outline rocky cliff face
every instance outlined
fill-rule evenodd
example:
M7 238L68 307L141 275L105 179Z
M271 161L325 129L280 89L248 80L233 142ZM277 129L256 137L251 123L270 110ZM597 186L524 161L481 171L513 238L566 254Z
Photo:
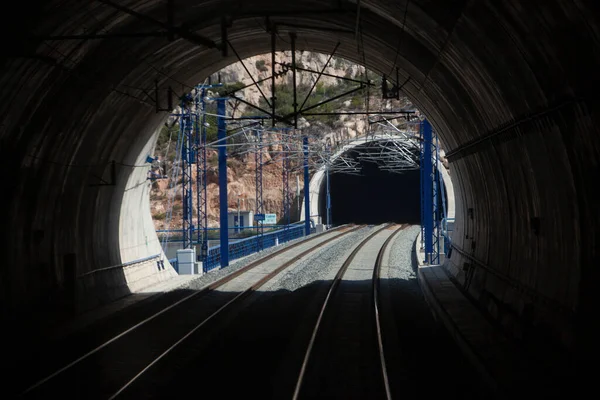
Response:
M325 74L340 76L360 80L364 77L364 68L348 61L337 58L333 58L324 71ZM257 81L270 77L272 69L272 61L270 53L249 58L244 61L245 66ZM297 52L296 64L300 68L320 72L330 56L324 54L307 52ZM222 82L242 82L247 85L253 83L241 63L235 63L220 71ZM298 71L297 76L297 85L312 85L318 77L318 73L302 72ZM282 69L281 64L292 64L291 52L281 52L276 54L276 72ZM253 86L244 91L247 100L258 104L262 96L257 87ZM332 87L338 85L338 79L324 74L319 80L326 86ZM293 81L292 73L290 72L276 79L276 84L286 83L291 85ZM267 97L271 97L271 81L269 80L261 84L261 89Z
M255 183L256 165L253 156L244 156L237 158L229 159L227 171L228 185L228 211L237 211L238 201L242 210L255 210L256 204L256 187ZM156 229L182 229L183 210L180 183L175 190L177 194L172 204L172 220L167 225L167 211L169 204L169 190L170 180L166 179L156 180L151 191L151 210L154 220ZM280 158L275 160L269 156L269 152L266 148L263 154L263 204L265 213L274 213L280 216L283 208L282 173L282 167ZM207 189L208 202L207 206L209 227L219 227L219 197L218 174L216 166L210 166L207 175L208 184ZM290 191L296 194L296 174L291 174L290 179ZM194 169L191 179L196 180L196 173ZM292 207L293 215L296 208Z
M228 207L231 212L238 209L238 199L242 210L254 210L256 205L255 197L255 175L256 167L253 154L249 153L238 155L231 153L228 162ZM344 115L326 120L302 120L303 129L311 136L334 145L338 142L365 134L368 128L366 117ZM270 145L263 150L263 201L265 212L281 215L283 207L282 174L282 161L279 153L280 145ZM168 225L169 189L170 183L169 179L161 179L154 182L150 197L151 207L156 229L182 229L182 215L181 188L180 181L175 190L177 194L172 201L172 219ZM413 107L408 100L381 100L380 87L373 87L369 96L356 97L340 102L335 110L386 110ZM219 216L219 196L217 162L217 155L215 151L209 151L208 187L208 218L210 227L217 227ZM363 81L367 78L364 68L342 59L333 58L324 73ZM257 81L271 77L271 54L254 57L244 60L245 66ZM297 67L320 72L330 56L322 54L297 52ZM236 63L220 71L221 80L226 84L240 82L246 85L253 83L241 63ZM324 75L319 80L320 87L330 98L342 92L344 81L334 77ZM242 90L245 100L258 105L263 97L256 85ZM296 77L299 85L312 86L317 78L319 73L299 72ZM294 194L291 208L293 217L296 217L296 176L299 172L293 172L289 177L290 189ZM278 53L276 60L276 70L281 72L282 64L291 64L291 53ZM235 110L230 107L227 112L240 116L245 113L251 113L251 108L237 103ZM292 74L290 72L277 78L277 85L292 84ZM271 98L271 84L270 79L261 84L261 90L267 98ZM264 142L275 141L273 137L265 137ZM192 178L196 180L195 171ZM299 95L300 102L304 99ZM375 78L372 73L369 78ZM156 154L160 158L164 155Z

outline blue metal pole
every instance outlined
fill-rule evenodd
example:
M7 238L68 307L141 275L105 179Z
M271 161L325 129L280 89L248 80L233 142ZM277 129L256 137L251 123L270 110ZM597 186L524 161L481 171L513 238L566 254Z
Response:
M330 181L329 160L329 156L328 158L326 168L326 202L327 224L327 228L331 228L331 208L330 187Z
M264 210L263 203L263 196L262 151L262 126L261 129L257 131L257 143L255 157L255 161L256 169L255 173L256 201L256 209L255 214L263 214ZM263 251L263 239L264 229L263 222L256 221L257 233L257 251Z
M218 127L218 139L219 147L218 154L219 180L220 220L220 262L221 268L227 267L229 264L228 227L228 202L227 179L227 167L226 138L226 123L224 118L226 110L226 99L220 97L217 101Z
M423 153L424 155L421 167L423 171L423 207L425 246L425 262L430 263L433 250L433 191L431 175L432 177L432 128L430 124L427 120L424 120L422 129L423 133Z
M439 173L438 168L439 143L437 133L432 131L432 144L433 148L432 161L432 174L431 178L433 190L433 197L432 201L433 209L433 225L432 229L433 239L433 245L432 264L439 264L440 260L439 258L440 250L440 220L438 203L439 189L437 177Z
M432 162L433 166L432 171L433 199L433 251L434 251L432 263L435 264L440 264L440 233L441 229L440 222L440 213L439 202L440 188L438 184L438 177L440 173L438 170L439 157L440 151L440 144L437 132L434 131L432 135L433 139L433 155Z
M182 152L181 156L182 164L182 181L183 219L182 223L184 232L183 234L184 248L188 249L192 248L193 242L193 194L192 171L192 165L195 160L193 158L193 117L189 102L191 99L191 95L182 100L181 106L180 129L182 133Z
M304 161L304 186L305 208L305 232L306 236L310 235L310 208L309 177L308 157L309 153L308 142L308 137L304 135L303 139Z
M282 148L283 152L282 165L283 202L282 218L283 222L286 227L284 233L284 241L287 241L288 239L289 232L287 232L290 222L290 210L291 206L290 197L289 178L290 172L290 148L288 144L289 136L287 131L282 131L282 141L283 143Z
M419 127L419 134L420 142L419 140L420 152L420 206L420 220L421 224L420 228L421 234L420 245L420 249L424 251L424 208L425 210L424 201L424 171L423 167L424 163L423 133L423 122L420 122Z
M208 212L207 208L208 204L207 193L207 152L206 148L207 140L206 117L206 105L205 100L206 90L202 88L201 95L202 118L201 133L201 147L199 151L200 159L198 163L201 169L200 176L201 181L199 190L200 194L199 210L198 214L199 222L198 221L199 229L198 241L200 244L200 259L204 266L205 265L208 257Z
M202 176L202 168L203 164L202 155L203 151L202 136L202 127L199 113L200 111L200 100L203 96L203 91L196 87L194 96L195 104L195 114L194 131L196 156L196 204L197 226L196 224L197 232L196 243L201 246L202 232L202 199L203 195L202 190L202 185L203 181ZM201 262L201 254L197 254L197 259ZM202 122L205 120L203 115ZM202 106L202 111L205 109Z

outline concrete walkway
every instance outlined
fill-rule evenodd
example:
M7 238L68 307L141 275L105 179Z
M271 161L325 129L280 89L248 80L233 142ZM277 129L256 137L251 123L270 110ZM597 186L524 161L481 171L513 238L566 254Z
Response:
M161 281L146 287L110 303L91 310L79 315L66 325L63 325L54 330L50 338L55 339L68 336L116 313L142 301L146 300L152 297L157 297L174 290L186 288L189 283L195 279L199 279L200 275L178 275L167 280Z
M530 395L536 398L553 398L551 386L545 377L539 375L539 366L526 357L521 349L488 321L482 313L450 279L442 265L423 265L424 254L419 249L420 238L418 236L415 245L418 263L418 280L425 298L437 320L443 323L460 347L495 393L499 399Z

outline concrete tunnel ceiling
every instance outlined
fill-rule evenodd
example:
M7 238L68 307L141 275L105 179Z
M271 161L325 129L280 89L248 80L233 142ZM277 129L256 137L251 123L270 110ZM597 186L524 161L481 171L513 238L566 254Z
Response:
M270 51L269 35L264 31L267 21L278 25L278 50L290 48L284 40L292 30L298 33L298 50L330 53L340 41L337 55L366 65L376 72L388 74L398 66L404 93L429 117L447 147L457 203L454 250L447 269L507 331L517 337L533 331L533 337L570 348L589 349L593 337L595 292L599 213L593 192L598 173L600 115L596 98L600 84L595 78L600 61L600 13L598 2L590 0L476 1L457 0L367 1L206 1L176 0L173 18L179 35L189 31L210 40L199 46L184 38L149 37L91 40L39 40L34 36L155 32L162 27L100 1L53 1L14 2L3 23L4 37L11 41L2 51L0 80L1 156L4 171L12 175L5 182L5 226L2 232L1 300L4 316L48 300L51 292L65 283L65 255L75 254L78 274L139 258L159 249L148 212L144 168L131 167L143 162L153 134L167 113L155 113L153 101L139 89L171 86L181 94L180 82L190 86L236 60L230 48L226 58L220 52L222 19L231 22L226 36L242 58ZM160 21L167 22L166 1L115 0L115 4ZM111 181L110 160L117 161L115 186L91 186ZM165 106L165 91L161 89L160 104Z

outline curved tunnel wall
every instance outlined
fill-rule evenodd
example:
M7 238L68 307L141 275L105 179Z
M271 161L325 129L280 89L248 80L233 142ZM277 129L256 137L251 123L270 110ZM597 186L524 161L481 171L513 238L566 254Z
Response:
M174 21L219 44L221 40L220 18L226 13L234 19L227 36L242 58L269 51L268 35L264 32L264 16L270 14L272 21L298 23L299 49L328 53L340 41L338 55L388 75L398 65L405 94L426 114L444 140L452 167L457 199L455 245L449 269L496 319L518 336L525 329L543 327L537 332L568 346L592 344L595 294L599 216L592 182L598 177L599 139L598 81L593 78L600 63L600 21L597 2L545 0L523 2L501 1L360 1L363 55L355 51L356 2L334 2L342 7L333 14L319 11L329 6L319 1L300 0L290 4L269 0L208 2L180 0L176 2ZM155 114L153 101L140 89L150 89L157 78L161 87L191 85L235 60L231 50L226 58L216 49L180 38L170 42L163 38L45 41L25 38L29 35L78 34L85 32L146 32L157 27L100 2L67 2L57 1L18 3L3 27L12 41L3 52L0 77L0 133L3 170L13 174L7 181L6 216L2 239L4 260L0 277L4 315L44 299L64 282L64 255L76 254L78 274L116 264L145 252L127 253L127 248L145 242L150 218L145 208L134 207L135 190L124 191L133 168L121 164L135 164L165 114ZM118 3L165 22L164 2L131 0ZM110 160L119 162L116 187L92 187L98 176L108 179ZM309 26L348 29L348 34L319 31ZM119 235L138 221L146 227L133 229L128 237ZM289 30L281 25L280 36ZM279 41L279 50L289 46ZM123 202L132 208L121 210Z
M119 212L119 231L121 258L122 262L127 262L162 253L162 248L155 231L152 219L145 217L151 214L149 199L151 184L147 178L148 174L148 167L145 163L146 155L152 155L156 134L144 144L134 145L134 149L143 148L136 160L138 167L134 167L125 185L122 203ZM138 212L130 212L134 209Z

